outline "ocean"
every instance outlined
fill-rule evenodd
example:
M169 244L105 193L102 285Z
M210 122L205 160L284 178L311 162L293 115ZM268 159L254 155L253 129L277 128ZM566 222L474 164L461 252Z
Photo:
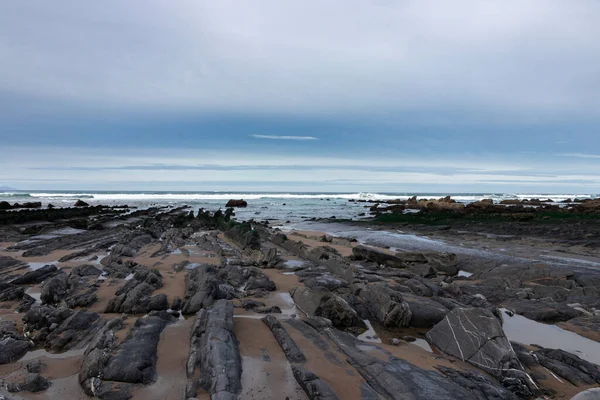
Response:
M311 218L327 218L334 217L342 219L362 218L361 213L368 212L368 204L347 201L352 199L357 200L378 200L407 199L415 195L419 198L439 198L449 195L457 201L467 203L487 198L497 201L509 199L552 199L555 203L568 199L582 199L599 197L595 194L559 194L483 193L316 193L237 192L199 192L183 191L177 192L145 191L11 191L0 192L0 201L6 201L10 203L40 201L43 207L52 204L57 207L70 207L79 199L92 205L127 205L132 207L145 208L153 206L178 206L187 205L197 209L202 208L212 211L225 208L226 202L230 199L245 199L249 207L236 209L236 217L241 220L253 219L298 222Z

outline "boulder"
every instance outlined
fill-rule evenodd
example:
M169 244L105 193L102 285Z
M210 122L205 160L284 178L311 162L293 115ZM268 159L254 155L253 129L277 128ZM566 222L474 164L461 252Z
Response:
M367 284L358 289L356 296L368 312L371 317L384 326L390 326L405 327L409 326L412 315L408 304L403 299L402 294L389 286L389 284L381 282L377 282Z
M508 369L522 369L510 342L506 336L498 319L489 310L480 308L455 308L440 322L433 327L426 335L428 340L443 352L460 359L496 376L502 376Z
M359 317L355 310L351 308L347 302L325 288L294 287L289 291L296 305L305 313L310 316L324 317L330 320L334 326L342 327L357 326L364 327L364 323Z
M43 303L50 304L56 304L63 300L67 296L68 290L68 277L66 273L62 272L55 276L45 282L42 288L40 298Z
M80 199L79 199L74 203L74 207L87 207L90 205L84 201L83 201Z
M225 207L231 207L238 208L236 207L242 208L247 207L248 203L242 199L237 200L233 199L231 199L226 203Z
M31 346L32 348L32 343L24 338L3 337L5 338L0 339L0 365L10 363L15 361L22 357L28 351Z
M411 295L412 294L403 294L403 300L408 303L411 314L410 326L418 328L430 328L432 327L444 319L446 315L450 310L439 303L429 298Z
M51 382L47 379L38 373L28 373L25 377L22 382L12 382L7 385L7 390L10 392L17 392L26 391L34 393L42 391L47 389L51 386Z

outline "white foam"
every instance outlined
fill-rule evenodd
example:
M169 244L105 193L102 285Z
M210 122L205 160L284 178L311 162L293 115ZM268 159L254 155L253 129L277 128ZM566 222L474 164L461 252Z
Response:
M459 271L457 275L457 276L462 277L467 277L467 278L473 275L474 274L466 271L460 270Z
M133 279L134 275L134 273L131 273L125 277L125 280L128 281L132 279Z

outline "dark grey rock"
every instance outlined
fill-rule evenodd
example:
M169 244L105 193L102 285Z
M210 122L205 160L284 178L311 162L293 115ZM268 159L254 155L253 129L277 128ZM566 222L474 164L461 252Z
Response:
M265 275L255 277L254 276L250 277L245 288L247 290L263 289L269 291L276 291L276 284Z
M331 320L334 326L344 326L342 327L357 326L364 327L364 323L353 308L352 309L348 303L325 288L319 287L314 288L302 287L296 287L289 291L294 301L299 308L308 315L323 317Z
M200 381L193 381L189 383L186 391L188 396L195 396L199 386L210 393L212 399L234 400L242 388L241 383L241 360L237 343L233 330L233 307L231 302L222 299L215 302L211 307L200 310L197 315L191 332L190 347L190 353L187 364L187 374L190 379L194 375L196 369L200 368L201 374Z
M455 308L439 323L432 328L427 334L427 339L444 353L451 355L469 363L497 377L510 378L515 381L510 385L514 388L521 387L524 392L535 387L531 379L524 371L510 342L506 336L497 317L488 310L480 308Z
M305 362L306 358L295 342L290 336L280 322L276 318L271 315L269 315L261 319L269 328L272 332L276 340L279 344L289 361L293 363Z
M16 392L27 391L33 393L43 391L47 389L51 386L51 382L47 379L37 373L28 373L23 381L18 383L14 382L8 384L7 388L9 392Z
M0 340L0 365L10 363L19 359L32 347L32 343L29 341L24 339L16 339L12 337L5 337Z
M403 294L403 299L409 306L411 314L410 326L418 328L430 328L444 319L449 310L439 303L429 298L411 295L409 294Z
M216 300L223 298L223 296L219 289L219 284L222 283L216 276L216 267L209 265L202 265L188 272L185 281L185 293L182 311L184 315L198 312L200 309L208 307L213 304Z
M295 378L310 400L337 400L338 398L330 387L313 373L298 365L292 365L292 371Z
M42 288L41 294L40 298L43 303L50 304L56 304L63 300L67 296L68 290L68 276L65 272L61 272L45 282Z
M365 259L369 261L384 265L393 268L406 268L406 263L401 259L394 255L390 254L378 249L361 245L353 247L352 251L355 258L359 260Z
M584 360L577 356L560 349L542 349L534 351L534 354L540 364L577 386L581 384L590 385L600 384L600 367L597 365Z
M438 366L437 369L439 370L456 384L470 391L477 399L488 400L519 400L520 397L489 379L480 374L469 371L462 371L449 368L448 367ZM531 392L522 398L528 398L532 396Z
M409 306L403 299L402 294L389 286L389 284L380 282L365 284L358 292L357 296L367 310L370 316L375 320L384 326L392 326L405 327L409 326L412 316Z
M103 324L100 317L97 313L82 310L78 310L59 325L47 336L46 341L45 348L52 352L57 352L71 349L83 343L92 339L96 332L100 329Z
M11 283L19 285L28 284L35 284L40 283L58 271L58 268L54 265L46 265L36 270L30 271L15 279Z
M25 292L24 288L19 286L8 283L4 283L0 282L0 302L22 300L24 296Z

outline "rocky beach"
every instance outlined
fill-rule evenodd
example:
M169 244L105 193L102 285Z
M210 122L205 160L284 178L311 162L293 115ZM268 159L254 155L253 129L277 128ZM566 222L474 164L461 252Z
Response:
M347 199L326 207L329 214L350 215L354 218L305 218L297 221L273 220L252 211L256 221L243 212L254 200L233 199L209 210L183 204L136 207L120 204L98 204L85 199L69 205L50 206L45 202L0 202L0 397L7 399L366 399L600 399L600 202L592 199L549 199L479 200L464 204L447 197L432 199Z

